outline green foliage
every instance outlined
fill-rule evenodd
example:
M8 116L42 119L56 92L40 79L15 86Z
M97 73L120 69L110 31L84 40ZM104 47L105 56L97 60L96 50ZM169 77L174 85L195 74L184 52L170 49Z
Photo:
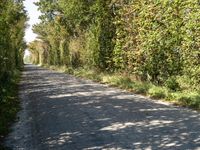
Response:
M18 1L14 0L0 0L0 57L0 149L2 149L1 142L2 138L8 133L10 124L14 120L19 107L17 99L17 87L16 83L19 75L19 71L23 64L23 58L24 52L26 45L24 41L24 37L26 25L27 16L25 11L23 7L23 0Z
M10 125L16 118L16 113L17 113L19 109L18 92L18 88L17 84L19 80L19 75L20 75L19 71L15 70L13 75L9 82L5 83L1 88L0 95L0 119L1 117L0 126L0 149L3 149L3 147L1 144L1 142L6 135L8 134Z
M175 77L172 77L168 78L165 82L165 86L171 90L176 91L180 89L179 83L177 82Z
M187 90L184 90L174 91L164 86L158 86L148 82L143 82L135 80L134 78L125 74L117 73L112 74L108 72L103 72L93 69L80 67L75 69L70 67L60 66L51 66L50 69L51 69L63 72L74 75L78 77L84 78L99 82L105 84L112 85L110 86L118 87L137 94L140 94L148 96L154 99L160 99L172 102L172 103L200 110L200 93L198 92L191 92L187 87Z
M76 0L68 1L60 0L55 2L51 1L46 1L42 0L36 3L43 14L42 14L41 18L42 22L34 26L34 32L38 34L40 39L43 41L43 44L39 47L32 50L34 55L38 55L37 53L38 49L42 49L39 51L44 51L46 48L42 45L46 44L47 50L49 54L47 57L42 54L38 54L44 57L48 59L49 65L64 65L63 60L68 59L67 63L65 65L76 68L82 65L103 69L111 67L111 63L110 59L112 56L112 52L114 44L112 40L115 32L114 26L112 22L112 15L111 10L108 4L110 3L108 0L103 2L98 0L93 2L80 0ZM71 42L82 39L81 43L85 46L82 47L80 46L75 50L70 48ZM65 46L61 46L63 41L65 41ZM39 63L40 60L35 60L34 63ZM32 56L38 58L38 56ZM68 42L65 40L68 39Z
M78 77L82 77L90 79L96 81L101 81L101 74L97 74L97 71L84 68L79 68L74 71L74 75Z
M134 93L138 94L142 94L147 95L148 93L148 91L151 86L151 84L147 83L143 82L145 83L141 82L136 82L132 90Z
M177 4L175 2L165 6L162 1L151 1L147 2L145 1L134 1L129 4L121 4L118 8L116 19L117 33L116 46L114 51L115 57L114 58L115 64L118 62L122 69L128 70L139 76L142 80L149 80L155 83L161 84L170 76L175 75L180 73L181 69L181 65L179 49L181 37L179 36L181 35L179 30L181 25L181 19L180 22L178 16L174 16L173 14L176 9Z
M114 86L117 86L123 88L128 89L132 88L133 83L129 77L127 77L119 75L106 75L108 76L104 76L102 80L103 83L108 83Z
M194 108L198 108L199 110L200 106L200 94L198 93L188 93L186 94L185 94L179 97L178 101L179 101L182 105L187 106Z
M99 49L100 49L99 47L97 35L98 35L98 30L96 30L94 25L92 26L91 26L89 31L88 32L87 34L86 32L86 41L87 39L86 46L86 54L87 52L85 59L86 57L87 62L86 63L87 66L96 67L98 66L99 54Z
M10 124L14 119L18 108L18 103L16 98L17 94L16 83L15 79L17 78L18 70L22 67L23 63L23 57L24 51L26 47L25 43L23 39L26 25L25 23L27 19L25 12L23 8L23 5L21 1L7 0L0 0L0 8L1 6L0 15L0 52L0 119L1 117L0 126L0 140L4 135L8 133L8 128Z
M159 87L153 86L148 90L148 95L149 93L150 97L157 99L164 99L167 95L167 89L166 89L162 87Z
M185 4L184 8L185 8L183 13L184 17L183 16L184 24L184 25L182 29L182 32L184 35L182 43L183 58L184 66L184 74L190 78L191 84L195 89L199 89L200 85L200 39L200 15L199 17L200 10L200 6L198 2L196 1L188 0L188 1L183 4Z
M189 107L193 108L200 109L200 94L199 92L195 92L186 91L182 92L170 93L167 98L168 100L172 100L176 102L178 104Z
M60 66L64 65L70 69L66 72L77 72L75 70L80 67L92 69L101 72L105 71L115 74L124 73L130 76L134 76L137 81L131 82L127 79L122 79L121 77L112 75L103 79L114 85L120 86L127 89L131 89L137 93L148 94L156 98L173 97L173 92L185 91L189 89L195 91L200 91L200 41L200 6L197 1L189 0L178 0L174 1L164 0L153 0L149 1L145 0L95 0L91 1L79 0L74 0L68 1L64 0L50 1L40 0L37 4L42 13L41 17L41 23L34 26L34 32L38 34L40 41L35 41L29 45L33 55L33 63ZM93 72L88 73L83 71L79 74L84 74L90 78L94 79ZM155 88L158 86L163 88Z
M18 68L18 69L22 66L23 62L23 55L25 47L25 43L23 39L24 35L25 27L25 23L27 19L26 16L25 11L24 11L22 2L17 2L13 0L9 0L7 1L1 0L0 3L0 7L2 8L0 11L0 40L0 84L2 84L5 82L9 81L13 75L15 69Z

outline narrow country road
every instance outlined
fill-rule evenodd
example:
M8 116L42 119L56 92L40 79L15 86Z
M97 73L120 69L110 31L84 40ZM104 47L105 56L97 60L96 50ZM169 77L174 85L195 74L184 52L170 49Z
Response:
M159 103L140 96L128 93L118 89L112 88L86 80L78 79L72 76L31 65L26 65L20 86L20 94L22 109L18 114L19 118L13 127L13 132L7 138L5 144L13 150L99 150L103 149L108 150L197 150L200 149L200 113L190 110Z

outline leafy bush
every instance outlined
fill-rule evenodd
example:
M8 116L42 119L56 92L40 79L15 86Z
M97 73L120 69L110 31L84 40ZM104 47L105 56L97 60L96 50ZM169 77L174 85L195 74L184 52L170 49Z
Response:
M185 93L179 96L177 99L179 103L185 106L189 106L190 107L199 109L200 107L200 94L195 92L187 92L189 93Z
M176 91L180 89L179 83L177 82L175 77L172 77L168 78L165 82L165 86L171 90Z
M91 1L75 0L67 1L63 0L51 1L40 0L37 4L42 12L42 22L34 26L34 30L42 39L40 42L36 41L29 45L33 52L35 62L41 62L40 57L46 58L47 65L64 65L70 68L67 72L74 73L78 76L82 76L99 81L102 80L107 83L127 89L131 89L137 93L148 94L153 97L158 98L176 99L178 102L178 98L184 91L200 91L200 50L200 29L200 6L197 0L153 0L149 1L145 0L103 0L95 0ZM96 70L99 74L103 72L108 72L109 76L97 75ZM190 98L184 102L190 105L190 101L196 101ZM133 75L137 80L132 81L128 78ZM127 76L119 73L126 72ZM78 67L84 67L79 71Z
M186 0L172 1L161 0L157 1L155 0L151 1L139 0L133 1L116 1L117 5L115 21L116 29L116 44L114 50L114 58L113 58L115 67L130 71L144 80L148 80L157 84L163 84L168 79L166 84L170 89L175 90L179 89L177 82L173 83L174 79L169 79L173 76L181 75L183 74L189 76L193 82L190 86L199 84L198 78L199 56L199 46L198 42L199 36L199 19L200 7L197 1Z

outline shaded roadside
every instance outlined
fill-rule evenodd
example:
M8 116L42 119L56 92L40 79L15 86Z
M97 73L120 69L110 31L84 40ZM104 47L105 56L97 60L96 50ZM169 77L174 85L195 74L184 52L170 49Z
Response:
M13 131L6 140L6 145L14 149L36 150L54 149L69 150L86 149L153 149L151 150L160 149L189 149L193 150L200 149L200 114L191 110L157 103L144 97L125 92L120 90L86 80L78 79L70 75L55 72L31 65L27 65L23 74L23 78L20 89L20 97L23 110L18 114L20 119L13 127Z

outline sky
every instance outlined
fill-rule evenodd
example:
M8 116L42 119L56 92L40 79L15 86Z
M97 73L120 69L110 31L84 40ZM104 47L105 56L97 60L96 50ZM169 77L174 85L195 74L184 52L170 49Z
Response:
M33 33L32 28L33 25L37 23L39 23L39 21L38 17L39 17L41 13L37 10L37 5L36 7L33 3L39 0L25 0L24 2L25 10L27 10L29 18L28 25L29 23L29 27L26 29L25 38L26 42L30 42L34 40L35 39L37 35Z
M40 22L38 18L39 17L41 13L37 10L37 6L33 4L35 3L34 2L40 1L38 0L25 0L24 2L25 10L27 10L28 15L29 19L28 23L29 27L26 29L25 36L25 41L28 43L36 39L37 35L33 33L32 28L33 25ZM30 53L27 49L25 52L25 57L30 55Z

